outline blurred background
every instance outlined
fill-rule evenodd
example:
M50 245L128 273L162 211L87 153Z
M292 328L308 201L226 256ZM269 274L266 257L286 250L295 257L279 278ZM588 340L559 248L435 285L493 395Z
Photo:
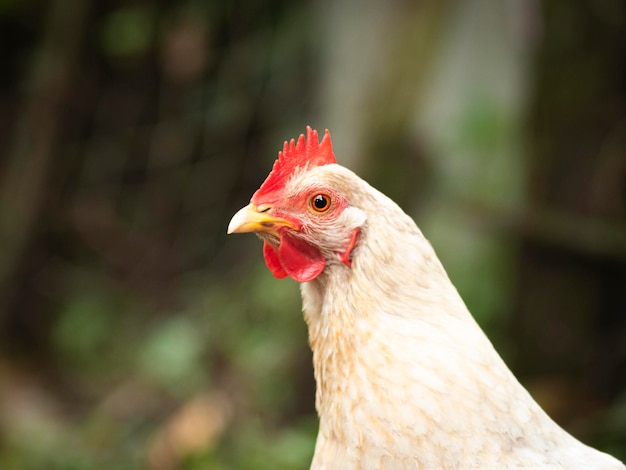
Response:
M283 142L304 132L306 125L331 130L337 158L395 200L414 217L434 246L468 306L520 380L559 423L586 442L626 460L626 4L621 0L542 1L538 0L441 0L436 2L320 0L222 1L0 0L0 469L308 469L317 429L311 360L296 282L275 280L263 265L260 242L253 236L225 236L227 223L265 178Z

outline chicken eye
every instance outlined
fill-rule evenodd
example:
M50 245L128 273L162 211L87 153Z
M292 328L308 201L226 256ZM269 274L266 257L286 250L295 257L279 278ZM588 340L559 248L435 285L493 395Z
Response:
M326 212L330 208L331 204L331 199L328 195L319 193L313 196L310 200L310 206L315 212L320 213Z

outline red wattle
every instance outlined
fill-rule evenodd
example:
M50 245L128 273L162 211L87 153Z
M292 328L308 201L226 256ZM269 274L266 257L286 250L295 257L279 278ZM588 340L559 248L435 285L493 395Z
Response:
M299 282L307 282L316 278L324 270L326 262L321 252L315 247L303 241L288 234L284 233L280 235L280 244L278 249L268 242L264 240L263 253L265 262L268 268L276 278L282 279L288 276Z
M280 262L278 253L272 245L266 241L264 241L263 250L263 254L266 265L271 272L276 278L281 279L285 278L288 274L282 267Z
M326 261L319 249L299 239L292 236L287 233L282 233L280 239L280 244L278 250L278 258L283 270L294 279L299 282L307 282L312 280L321 274L325 267Z

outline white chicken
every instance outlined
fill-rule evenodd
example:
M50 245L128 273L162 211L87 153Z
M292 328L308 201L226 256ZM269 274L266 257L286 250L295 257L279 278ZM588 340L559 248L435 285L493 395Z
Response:
M389 469L625 469L618 460L578 441L553 421L514 377L467 309L426 238L411 219L394 202L347 169L336 163L328 130L320 143L316 132L307 127L307 136L285 144L269 176L252 197L251 203L233 216L227 233L256 232L264 241L264 257L269 270L278 278L289 276L301 283L304 317L308 326L316 380L316 406L320 420L312 470Z

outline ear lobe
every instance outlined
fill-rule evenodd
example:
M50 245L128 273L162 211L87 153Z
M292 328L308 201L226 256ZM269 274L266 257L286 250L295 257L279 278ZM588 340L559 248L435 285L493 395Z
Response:
M342 263L348 267L351 267L352 264L351 255L352 252L357 243L361 231L360 227L353 230L353 231L349 242L346 249L343 253L339 253L339 256Z

